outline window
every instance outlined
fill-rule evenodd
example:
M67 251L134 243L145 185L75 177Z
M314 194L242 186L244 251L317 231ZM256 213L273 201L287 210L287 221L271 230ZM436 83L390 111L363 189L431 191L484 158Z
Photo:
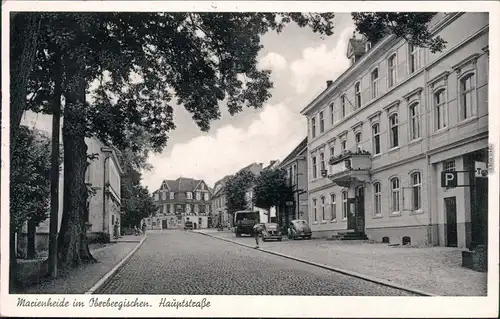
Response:
M163 209L161 210L163 210L163 214L166 214L167 212L167 205L163 205Z
M334 102L330 103L329 108L330 110L331 124L334 124L334 103L332 103Z
M341 141L341 151L343 154L346 150L346 141L345 139Z
M373 185L374 193L374 212L375 216L379 216L382 214L381 207L381 184L378 182Z
M399 213L400 208L399 205L400 201L399 200L400 196L400 192L399 179L394 177L391 181L391 207L392 213Z
M369 41L365 43L365 51L368 52L372 47L371 41L370 43Z
M378 95L378 67L371 72L371 89L372 99L375 99Z
M314 117L313 119L312 117L311 122L312 138L315 138L316 136L316 121Z
M446 106L446 102L445 97L446 91L445 89L441 89L434 94L434 106L435 130L439 130L445 128L447 125Z
M187 199L192 199L192 192L187 192Z
M322 171L326 169L325 164L325 162L324 153L320 153L320 168Z
M297 174L297 165L295 164L291 167L293 167L292 172L292 178L294 186L296 184Z
M170 192L169 194L170 198L170 200L173 200L175 195L175 193L174 192Z
M420 120L419 107L419 103L414 103L409 107L410 123L410 134L411 140L414 140L420 138Z
M396 54L394 54L390 56L388 60L388 86L389 88L395 85L396 83L396 70L397 65L396 60Z
M199 200L197 201L201 200L201 196L200 192L196 192L196 200Z
M342 194L342 218L343 220L347 219L348 203L348 196L347 191L343 191Z
M204 201L208 201L209 199L209 194L208 193L204 193Z
M320 129L320 133L323 133L324 131L324 119L323 112L322 110L319 114L319 121Z
M398 114L394 114L389 117L390 127L390 147L393 148L398 147L399 143L399 139L398 132L399 134L398 123Z
M420 59L419 48L413 45L409 44L408 43L409 61L409 70L410 74L416 72L420 67Z
M323 197L321 197L321 201L322 217L322 221L325 221L326 220L325 207L325 198Z
M312 159L312 166L313 172L312 176L313 174L313 179L316 179L317 177L317 169L316 156L313 156Z
M336 220L336 198L335 194L332 194L330 195L331 199L331 204L330 202L331 208L331 220L334 221Z
M443 163L443 167L444 171L455 171L456 169L455 160L448 160ZM450 189L455 187L448 187L445 189Z
M380 154L381 151L380 146L380 125L377 123L372 126L372 130L373 146L373 151L374 155L379 154Z
M341 112L342 118L345 118L346 114L346 97L347 96L343 95L341 97Z
M335 148L332 144L332 146L330 146L330 157L333 157L335 153Z
M317 200L315 199L314 198L312 202L313 208L313 213L314 221L317 221L317 209L316 204L317 206Z
M475 84L474 82L475 78L473 72L460 79L460 101L461 121L475 116L474 103L474 99L473 94L475 90Z
M356 146L356 150L361 150L361 141L362 135L361 137L361 132L357 132L359 133L356 133L355 138Z
M158 201L159 199L159 194L157 193L155 193L154 198L155 201Z
M168 199L167 198L167 192L161 192L161 198L164 200Z
M361 97L360 82L357 82L354 87L355 93L355 106L356 108L360 108L361 106Z
M421 209L421 188L422 190L421 176L419 172L411 174L412 190L412 210L416 211Z

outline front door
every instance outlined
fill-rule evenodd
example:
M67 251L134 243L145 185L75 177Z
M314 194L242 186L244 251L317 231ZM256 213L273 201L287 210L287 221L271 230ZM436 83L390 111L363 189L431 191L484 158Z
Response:
M356 208L355 210L356 199L354 198L348 198L347 203L347 229L350 229L355 230L356 228Z
M355 230L358 232L364 232L365 219L364 202L365 204L364 191L364 187L358 187L355 192L356 210L356 219Z
M162 221L162 229L167 229L168 227L168 221L169 220L165 219L163 220Z
M472 247L469 248L474 248L478 245L483 245L487 244L488 232L488 178L484 178L476 178L474 186L475 187L471 187L472 198L471 202L472 206L471 213L471 231Z
M444 198L446 215L446 247L458 247L457 226L456 200L456 197L447 197L449 198Z

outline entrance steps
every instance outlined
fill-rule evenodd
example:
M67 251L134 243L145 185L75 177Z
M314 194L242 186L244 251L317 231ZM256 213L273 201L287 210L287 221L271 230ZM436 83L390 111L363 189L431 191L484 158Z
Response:
M368 240L368 238L364 232L361 232L351 231L349 232L340 232L333 236L331 236L336 238L334 239L343 240Z

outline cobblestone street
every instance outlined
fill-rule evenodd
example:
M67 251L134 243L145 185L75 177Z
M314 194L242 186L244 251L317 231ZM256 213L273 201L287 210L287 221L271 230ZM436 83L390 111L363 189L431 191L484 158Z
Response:
M198 234L181 231L165 231L163 232L151 232L142 246L118 273L114 276L112 280L95 293L102 294L164 294L215 295L318 295L347 296L379 296L410 295L408 293L294 261L260 252L254 249L243 247Z

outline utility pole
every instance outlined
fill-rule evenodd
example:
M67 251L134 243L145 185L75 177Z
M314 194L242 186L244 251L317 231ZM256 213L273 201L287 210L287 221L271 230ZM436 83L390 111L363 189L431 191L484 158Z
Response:
M50 214L49 237L49 245L48 268L49 273L53 278L57 278L57 265L58 261L57 250L57 244L59 217L59 194L60 144L60 122L61 108L62 80L61 57L60 52L57 52L55 70L56 72L54 94L54 100L52 104L53 113L52 122L52 138L51 171L50 175L51 181L50 193L51 195Z

